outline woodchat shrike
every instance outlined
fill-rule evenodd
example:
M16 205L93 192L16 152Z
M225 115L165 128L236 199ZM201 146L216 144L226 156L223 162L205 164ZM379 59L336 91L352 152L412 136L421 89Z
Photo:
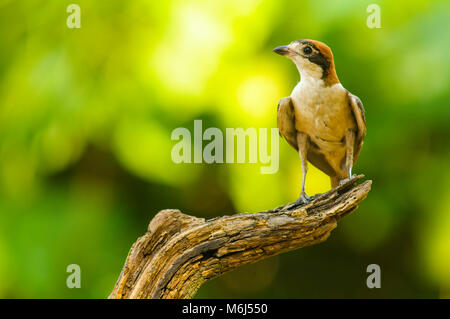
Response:
M284 137L290 145L298 151L301 160L302 178L301 194L295 203L299 204L308 202L310 198L305 194L305 181L307 170L307 161L329 176L332 188L352 177L352 168L359 156L366 133L365 111L359 98L348 91L341 85L336 73L332 52L328 46L321 42L313 40L295 40L288 45L275 48L274 52L287 57L293 61L297 67L301 78L289 97L282 98L278 105L277 123L280 135Z

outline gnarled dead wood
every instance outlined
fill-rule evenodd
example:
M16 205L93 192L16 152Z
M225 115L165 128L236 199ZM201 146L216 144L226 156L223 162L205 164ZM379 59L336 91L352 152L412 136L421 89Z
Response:
M357 204L365 198L370 190L371 181L355 184L364 176L360 175L326 193L314 196L312 201L299 207L290 204L268 211L256 213L246 213L220 217L207 220L186 215L177 210L170 209L159 212L150 223L147 232L135 242L131 248L119 278L109 298L192 298L201 285L206 281L243 265L253 263L280 253L323 242L329 237L330 233L337 225L337 220L357 209Z

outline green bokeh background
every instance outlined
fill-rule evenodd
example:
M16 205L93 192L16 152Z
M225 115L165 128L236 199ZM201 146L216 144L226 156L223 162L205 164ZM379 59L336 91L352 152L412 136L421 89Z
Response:
M281 97L289 95L299 78L293 63L271 52L274 47L307 37L326 42L333 50L340 82L363 101L366 111L368 134L354 173L363 173L373 181L372 191L357 212L345 218L325 243L284 254L234 271L204 285L196 296L204 298L268 297L273 298L349 297L378 298L383 297L450 298L450 1L331 1L219 0L124 1L76 0L81 9L81 29L69 29L66 25L68 1L0 0L0 298L104 298L111 292L132 242L146 231L149 220L162 208L178 208L187 213L206 218L237 212L267 210L297 198L301 179L299 156L284 140L280 140L280 170L274 175L260 175L260 164L174 164L171 159L171 131L178 127L193 128L193 119L202 119L204 128L276 127L276 105ZM313 167L307 177L308 194L329 190L329 179ZM366 266L373 263L381 266L382 289L366 288ZM80 265L82 273L81 289L66 288L66 266L74 263ZM381 29L368 29L366 8L373 2L381 7Z

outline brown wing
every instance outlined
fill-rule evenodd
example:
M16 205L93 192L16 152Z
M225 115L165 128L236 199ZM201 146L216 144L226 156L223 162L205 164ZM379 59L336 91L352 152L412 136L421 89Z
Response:
M278 104L277 119L277 124L280 136L282 136L286 139L288 143L298 151L297 140L297 132L295 128L295 114L293 105L290 97L282 98Z
M360 99L356 96L348 92L348 97L349 103L357 125L357 129L356 134L354 152L353 163L355 163L359 156L363 143L366 133L366 128L365 111L362 103Z

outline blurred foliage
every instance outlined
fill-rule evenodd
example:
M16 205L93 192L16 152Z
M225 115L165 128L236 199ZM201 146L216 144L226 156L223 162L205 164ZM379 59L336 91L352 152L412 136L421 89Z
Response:
M193 128L193 119L202 119L205 127L276 127L276 105L281 97L289 95L299 77L293 63L272 53L270 49L300 38L320 39L333 49L338 74L344 86L362 99L366 110L368 134L354 173L363 173L374 182L372 191L356 213L343 220L327 242L241 268L205 285L197 295L204 298L233 297L450 297L450 68L450 3L446 1L374 1L381 6L381 30L366 27L368 1L183 0L75 1L81 8L81 29L69 29L66 25L68 1L22 0L0 0L0 298L104 298L110 293L130 247L160 208L179 208L184 212L207 218L230 213L268 209L296 199L300 188L301 176L298 156L284 140L280 140L280 171L274 175L260 175L260 164L174 164L171 160L171 131L177 127ZM308 194L329 190L329 178L311 167L307 180ZM374 262L382 266L382 289L370 290L366 287L366 266ZM78 263L82 271L82 289L66 288L66 265Z

